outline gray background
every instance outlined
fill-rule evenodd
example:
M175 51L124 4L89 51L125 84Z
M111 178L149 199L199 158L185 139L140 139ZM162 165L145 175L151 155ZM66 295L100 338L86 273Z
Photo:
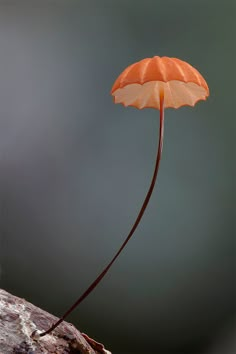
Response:
M114 353L233 353L232 345L227 339L233 329L235 303L234 280L235 273L234 224L235 211L233 165L235 150L235 41L236 2L232 0L197 0L51 1L9 1L0 1L0 116L1 278L1 286L10 291L59 316L73 303L111 258L125 237L135 218L147 190L152 173L155 158L159 112L151 109L141 111L113 104L110 89L118 74L127 66L138 60L155 55L176 57L188 61L202 73L210 86L210 98L193 108L185 107L178 110L166 109L164 152L156 188L147 211L134 237L104 280L83 304L69 318L79 329L103 343Z

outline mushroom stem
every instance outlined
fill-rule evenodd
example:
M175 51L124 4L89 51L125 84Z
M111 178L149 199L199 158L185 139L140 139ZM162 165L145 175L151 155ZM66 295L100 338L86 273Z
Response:
M148 204L154 188L156 180L161 158L162 154L163 141L164 131L164 93L160 92L160 112L159 135L159 139L155 167L153 175L150 186L142 206L136 219L136 220L127 237L115 255L110 262L100 274L92 283L88 288L79 298L65 313L60 319L47 330L39 335L42 337L47 334L51 332L62 322L63 322L68 315L88 296L99 283L108 271L128 242L139 224L145 211Z

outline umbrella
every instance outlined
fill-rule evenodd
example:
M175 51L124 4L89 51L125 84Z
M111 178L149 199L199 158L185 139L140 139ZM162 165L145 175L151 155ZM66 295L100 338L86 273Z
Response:
M40 334L41 337L51 332L87 297L103 278L132 236L138 225L144 213L154 189L162 153L164 126L164 108L178 108L185 105L194 106L200 100L205 100L209 95L209 89L207 83L199 72L187 62L174 58L153 56L153 58L147 58L131 65L122 72L116 80L112 88L111 93L113 95L115 103L120 103L126 106L132 106L139 109L148 108L160 109L159 138L155 166L153 176L147 193L137 217L128 235L118 251L102 272L89 287L71 307L66 312L59 320L46 331Z

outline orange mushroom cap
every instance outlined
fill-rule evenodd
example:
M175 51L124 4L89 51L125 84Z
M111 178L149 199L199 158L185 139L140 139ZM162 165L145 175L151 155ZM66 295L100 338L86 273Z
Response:
M122 72L116 80L112 88L111 93L114 97L114 102L123 104L125 106L133 106L139 109L150 108L160 109L160 92L164 92L164 108L177 108L185 105L194 106L200 100L205 100L209 95L209 89L207 83L199 72L187 62L174 58L154 56L153 58L147 58L131 65Z

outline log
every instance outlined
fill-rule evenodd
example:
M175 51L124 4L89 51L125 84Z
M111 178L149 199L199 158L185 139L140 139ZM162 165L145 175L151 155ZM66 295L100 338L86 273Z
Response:
M102 344L97 342L78 330L71 324L63 321L53 332L40 338L37 334L49 328L58 318L28 302L24 299L14 296L4 290L0 289L0 354L60 354L111 354Z

